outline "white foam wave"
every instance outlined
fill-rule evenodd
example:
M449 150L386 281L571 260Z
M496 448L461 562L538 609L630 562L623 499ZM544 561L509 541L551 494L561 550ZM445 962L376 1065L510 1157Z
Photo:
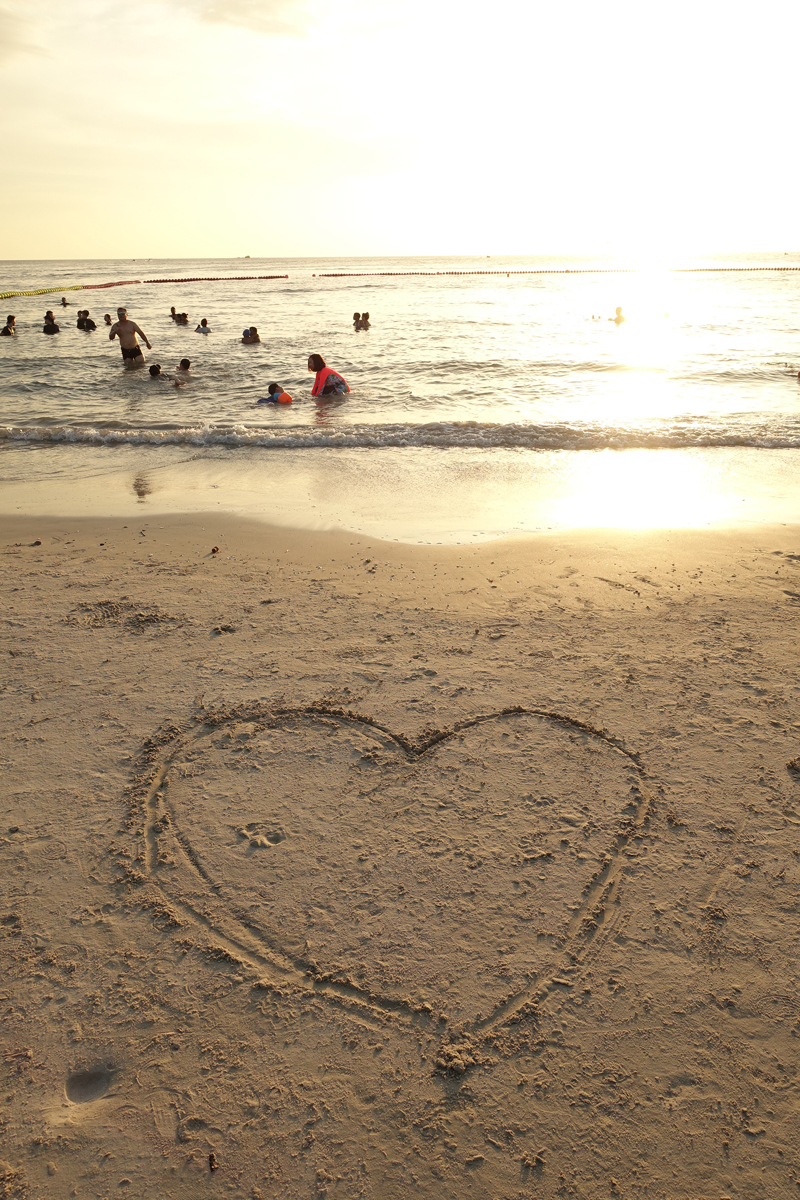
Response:
M274 450L318 449L449 448L579 450L620 449L666 449L748 447L763 449L800 449L800 419L773 420L768 424L726 424L694 420L656 427L634 427L568 424L498 424L471 422L437 422L422 424L358 425L321 428L306 426L273 429L243 426L196 426L124 429L74 425L31 426L0 426L0 444L66 444L115 447L126 445L243 448Z

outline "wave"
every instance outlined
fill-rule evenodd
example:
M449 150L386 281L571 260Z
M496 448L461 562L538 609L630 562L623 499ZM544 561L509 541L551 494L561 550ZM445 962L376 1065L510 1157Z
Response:
M345 425L333 427L298 426L275 428L233 425L130 428L72 425L0 426L0 446L62 444L115 447L122 446L173 446L264 450L426 448L562 450L727 448L800 449L800 418L777 418L769 423L725 424L691 419L654 427L589 424L509 424L466 422L435 422L423 424Z

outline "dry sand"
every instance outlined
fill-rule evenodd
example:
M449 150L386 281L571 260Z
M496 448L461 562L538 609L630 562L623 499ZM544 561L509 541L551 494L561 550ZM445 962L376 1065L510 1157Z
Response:
M797 633L800 614L800 529L787 526L733 533L553 534L477 547L414 548L341 534L304 534L212 516L122 521L10 520L5 523L0 831L2 1070L0 1197L648 1197L783 1197L798 1194L798 837L800 805Z

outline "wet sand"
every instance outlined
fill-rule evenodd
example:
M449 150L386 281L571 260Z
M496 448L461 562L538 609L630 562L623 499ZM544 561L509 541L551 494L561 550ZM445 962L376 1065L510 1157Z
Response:
M350 534L295 532L224 515L101 520L8 519L5 524L0 843L3 1036L0 1195L330 1197L778 1197L796 1192L800 784L797 646L800 611L800 528L781 526L725 532L555 533L477 546L413 547Z

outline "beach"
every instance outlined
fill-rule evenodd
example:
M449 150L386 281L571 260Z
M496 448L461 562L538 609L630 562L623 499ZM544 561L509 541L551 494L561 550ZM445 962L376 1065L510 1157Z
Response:
M0 1200L783 1200L800 1196L800 675L800 243L791 154L796 85L774 56L800 32L800 8L659 10L656 6L369 4L362 0L160 0L143 11L106 0L59 6L0 0L6 182L0 296ZM761 165L778 163L782 182L766 191Z
M797 628L800 611L800 529L791 523L700 529L556 529L468 545L411 545L351 531L282 527L229 512L155 513L146 508L108 518L12 514L4 519L3 811L0 820L3 1038L0 1195L330 1197L777 1197L796 1191L797 884L800 807Z

